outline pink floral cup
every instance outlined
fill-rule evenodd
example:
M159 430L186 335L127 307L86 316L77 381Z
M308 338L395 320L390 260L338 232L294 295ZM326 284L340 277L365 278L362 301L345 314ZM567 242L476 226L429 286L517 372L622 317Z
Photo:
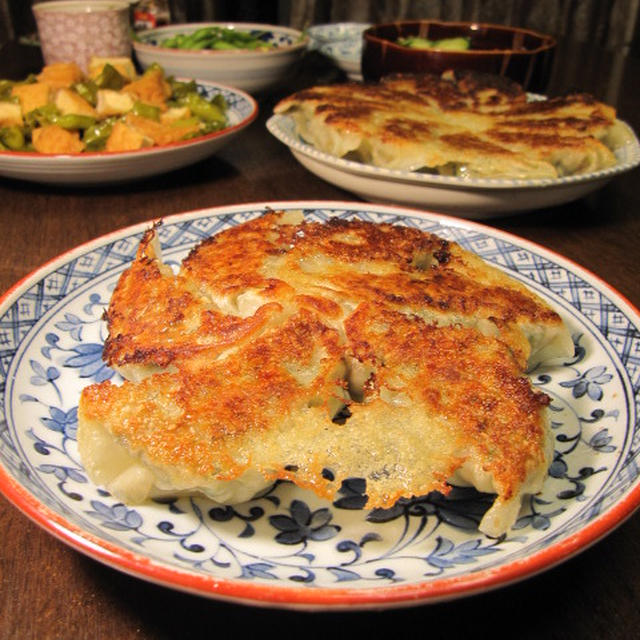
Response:
M32 8L37 24L45 65L57 62L75 62L86 72L90 58L94 56L131 56L131 51L129 2L110 0L85 1L81 0L57 0L35 4Z

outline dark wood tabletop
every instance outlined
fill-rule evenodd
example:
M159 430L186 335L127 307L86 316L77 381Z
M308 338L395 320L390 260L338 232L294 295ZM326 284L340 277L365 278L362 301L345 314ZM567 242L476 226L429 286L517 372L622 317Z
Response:
M0 639L55 638L112 638L116 639L213 638L222 633L247 637L271 631L283 636L322 637L449 637L572 638L591 639L640 637L640 513L632 516L606 538L561 565L518 584L451 602L388 611L310 614L225 603L161 587L113 570L75 551L39 528L5 499L0 496ZM259 97L260 118L214 157L172 173L123 185L94 188L61 188L0 178L0 290L4 290L48 260L77 245L117 229L170 214L219 205L286 200L359 200L353 195L321 180L301 167L286 148L266 131L265 122L276 100L307 82L333 74L309 59L287 87ZM591 196L562 206L492 219L487 223L555 250L596 274L638 307L640 303L640 173L636 170L618 177ZM549 94L579 87L616 106L620 117L640 132L640 59L561 42L556 58ZM20 77L40 65L38 49L9 44L0 53L0 77Z

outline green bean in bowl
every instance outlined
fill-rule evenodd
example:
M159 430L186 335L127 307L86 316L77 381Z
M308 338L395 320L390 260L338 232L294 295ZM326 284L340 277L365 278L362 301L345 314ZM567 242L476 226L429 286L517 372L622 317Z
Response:
M257 23L227 22L174 24L138 32L132 43L136 59L142 68L157 62L171 75L215 82L252 93L261 92L287 80L295 70L295 66L305 52L309 39L303 32L289 27Z
M189 50L202 50L206 49L215 50L270 50L278 45L265 39L269 37L269 32L264 30L260 31L244 31L228 27L211 26L202 28L190 33L180 33L160 41L160 46L167 48L173 48Z

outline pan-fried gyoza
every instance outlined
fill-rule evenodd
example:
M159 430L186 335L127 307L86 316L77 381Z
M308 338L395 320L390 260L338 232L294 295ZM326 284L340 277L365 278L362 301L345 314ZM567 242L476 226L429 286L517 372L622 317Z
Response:
M125 376L122 385L106 382L86 387L80 399L78 442L83 462L90 476L128 504L171 493L202 493L221 503L243 502L280 478L333 500L346 478L366 479L367 508L387 508L398 500L437 491L447 494L451 482L466 482L497 497L479 526L487 535L502 535L515 521L524 494L540 491L552 454L546 395L533 387L524 373L528 366L574 353L570 335L558 314L526 287L456 244L414 228L335 218L326 223L305 222L299 212L269 213L211 237L192 250L176 273L161 261L155 227L146 231L133 264L121 276L106 314L109 332L104 351L105 361Z
M529 101L520 86L504 78L471 72L446 72L441 76L430 74L388 76L376 84L348 83L314 87L300 91L280 101L274 111L293 118L297 134L306 142L327 153L384 168L474 178L530 179L553 178L589 173L614 166L617 161L613 151L633 137L627 126L616 119L615 109L582 92L549 99Z

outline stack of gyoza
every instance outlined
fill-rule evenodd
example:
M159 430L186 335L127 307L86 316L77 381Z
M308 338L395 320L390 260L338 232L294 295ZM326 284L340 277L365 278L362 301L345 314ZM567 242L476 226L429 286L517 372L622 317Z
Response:
M627 126L616 119L615 109L584 93L573 93L545 100L531 100L519 85L501 77L465 71L446 72L441 76L431 74L390 76L375 84L351 83L312 87L289 96L276 105L275 112L293 118L296 132L304 141L329 154L388 169L425 172L470 178L535 179L552 179L589 173L615 166L617 162L614 151L633 137Z
M188 255L177 274L160 260L156 227L146 232L132 266L122 274L106 314L109 332L103 357L127 379L122 385L105 382L85 388L80 401L78 438L81 456L90 476L128 504L168 493L203 493L221 503L243 502L278 479L286 479L332 500L348 477L366 479L367 508L390 507L399 499L450 489L449 481L466 482L498 496L479 527L489 535L502 535L515 520L524 494L540 491L552 454L546 395L532 387L524 370L547 359L573 355L572 340L560 317L526 287L455 244L415 228L335 219L327 223L304 222L300 213L270 213L205 240Z

